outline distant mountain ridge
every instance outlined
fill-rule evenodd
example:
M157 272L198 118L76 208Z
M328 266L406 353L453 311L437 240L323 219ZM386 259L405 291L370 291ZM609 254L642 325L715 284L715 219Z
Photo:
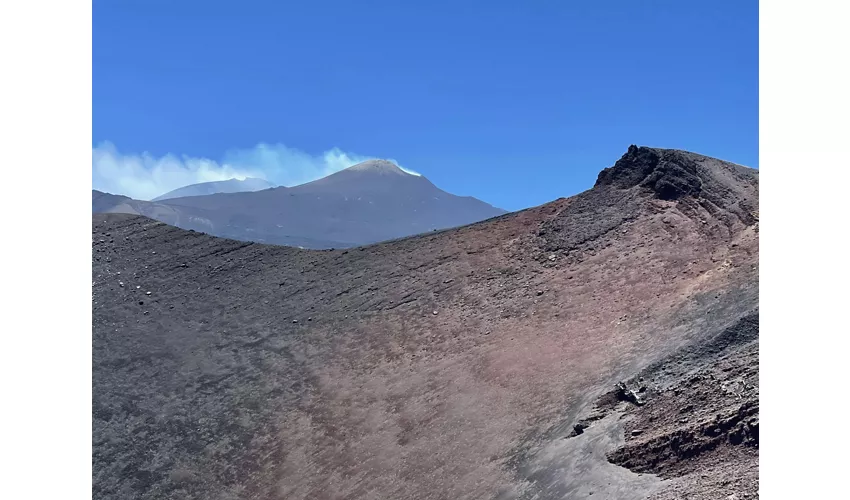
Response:
M92 190L92 209L93 213L109 212L114 208L119 206L128 201L132 201L131 198L121 195L117 195L94 190Z
M97 197L101 202L95 205L93 192L93 212L130 213L144 215L175 226L233 239L310 248L340 248L356 246L469 224L508 213L475 198L458 196L440 189L423 176L409 173L387 160L369 160L315 181L292 187L277 187L248 192L223 192L213 194L160 198L149 202L120 197Z
M264 179L248 177L242 180L234 178L228 180L207 182L188 185L171 191L152 199L151 201L161 201L167 199L192 196L198 196L221 193L248 192L252 192L275 187L274 184Z

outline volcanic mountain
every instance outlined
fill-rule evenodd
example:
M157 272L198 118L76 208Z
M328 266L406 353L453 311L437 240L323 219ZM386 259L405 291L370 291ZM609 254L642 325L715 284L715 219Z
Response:
M92 190L92 209L93 213L103 212L107 212L117 207L120 207L126 203L133 201L131 198L120 195L116 195L95 190ZM134 213L132 212L122 212L125 213Z
M93 497L97 499L423 499L722 498L758 495L758 171L685 151L632 146L612 167L602 170L594 187L576 196L459 228L351 249L307 250L216 238L128 214L94 214L92 230L93 332ZM313 182L313 197L336 180ZM357 179L357 169L343 173Z
M113 207L93 206L93 212L131 213L144 215L174 226L238 240L270 243L316 249L352 247L472 223L507 213L475 198L452 195L438 188L423 176L407 173L392 163L384 160L370 160L315 181L290 188L281 187L252 192L227 193L166 199L155 202L132 200Z
M251 192L275 187L275 185L263 179L249 177L241 180L236 178L223 181L216 181L193 184L170 191L153 199L152 201L159 201L174 198L206 195L220 193Z

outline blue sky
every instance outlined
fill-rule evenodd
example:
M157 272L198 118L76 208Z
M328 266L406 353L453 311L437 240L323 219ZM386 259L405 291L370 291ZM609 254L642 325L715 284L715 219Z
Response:
M471 195L513 211L591 188L600 169L611 165L633 144L686 149L758 168L758 4L754 1L456 1L400 2L312 0L308 2L234 1L93 1L93 155L93 184L138 195L196 180L214 180L219 176L262 172L282 183L304 180L287 172L287 161L296 170L326 173L363 157L391 158L454 194Z

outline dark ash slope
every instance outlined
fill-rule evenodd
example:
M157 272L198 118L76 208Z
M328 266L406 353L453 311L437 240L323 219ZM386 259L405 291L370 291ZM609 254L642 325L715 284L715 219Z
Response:
M714 159L677 151L633 147L589 192L461 228L348 250L310 251L214 238L132 215L93 215L93 498L197 499L274 498L588 498L642 498L674 491L725 498L722 474L752 456L724 452L706 457L722 465L706 478L689 478L679 462L621 450L642 437L664 439L676 422L653 424L627 408L615 408L576 436L568 438L604 394L652 366L713 340L758 307L758 175L753 171ZM645 435L623 437L631 421L645 427ZM695 370L711 357L690 356ZM663 382L691 390L674 376Z

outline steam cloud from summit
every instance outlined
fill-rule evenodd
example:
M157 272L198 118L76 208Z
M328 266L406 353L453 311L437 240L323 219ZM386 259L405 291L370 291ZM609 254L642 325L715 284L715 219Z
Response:
M139 154L123 154L111 143L105 141L92 149L92 188L109 193L125 195L139 200L149 200L166 192L191 184L249 177L261 178L280 186L294 186L318 179L375 157L348 153L336 148L314 155L280 144L269 144L261 143L250 149L239 149L227 151L221 161L169 154L158 158L146 152ZM393 160L389 160L411 175L421 175L403 167Z

